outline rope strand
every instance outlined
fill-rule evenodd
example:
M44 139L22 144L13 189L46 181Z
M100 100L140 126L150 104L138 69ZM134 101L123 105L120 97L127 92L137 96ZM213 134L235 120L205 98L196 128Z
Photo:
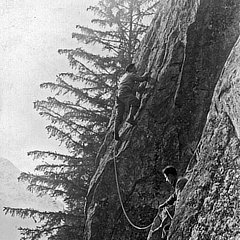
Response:
M116 156L116 145L114 142L114 165L115 177L117 188L118 195L121 207L126 218L130 224L130 225L136 229L141 230L145 230L151 227L152 225L152 223L147 226L143 227L140 227L136 225L132 222L128 216L123 204L123 202L121 196L119 184L117 171Z

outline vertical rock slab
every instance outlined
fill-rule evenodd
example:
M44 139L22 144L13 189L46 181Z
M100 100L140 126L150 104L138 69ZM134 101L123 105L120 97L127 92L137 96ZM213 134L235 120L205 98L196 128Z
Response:
M205 129L201 141L197 163L194 168L191 178L183 193L182 200L179 204L173 223L170 236L170 239L189 239L193 240L208 239L240 239L240 36L230 55L224 67L216 87L214 94L210 111L208 115Z
M202 134L210 107L215 87L219 79L224 65L239 35L239 23L240 19L239 6L239 0L161 0L160 8L151 24L150 29L142 41L140 50L135 59L140 71L150 70L152 78L147 90L142 96L142 103L137 117L138 125L132 129L125 123L120 132L123 141L115 145L115 141L111 137L110 131L107 133L108 139L105 143L104 152L100 154L99 164L90 184L86 205L86 216L85 239L89 240L132 239L146 239L147 231L140 231L131 226L124 216L120 204L114 176L113 160L116 155L122 201L127 214L133 223L141 227L151 223L156 213L156 206L165 200L171 190L164 180L161 171L166 165L171 164L178 168L180 173L184 174L187 166L192 158ZM177 228L180 222L176 217L172 239L177 239ZM182 228L182 232L186 231Z

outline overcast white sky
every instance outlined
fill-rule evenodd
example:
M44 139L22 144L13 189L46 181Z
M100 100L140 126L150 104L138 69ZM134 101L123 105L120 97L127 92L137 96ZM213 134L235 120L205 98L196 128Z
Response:
M45 90L39 88L40 83L51 81L55 81L55 76L61 72L70 71L66 57L57 53L57 50L61 48L74 48L78 46L76 40L71 38L71 33L76 31L76 24L87 25L90 23L89 14L85 10L88 6L97 4L98 0L1 0L0 5L0 102L0 157L6 158L12 162L21 170L25 171L32 170L36 164L31 157L27 157L27 152L33 150L57 150L58 142L48 139L45 127L47 124L46 120L42 119L33 108L33 101L43 99L50 94Z

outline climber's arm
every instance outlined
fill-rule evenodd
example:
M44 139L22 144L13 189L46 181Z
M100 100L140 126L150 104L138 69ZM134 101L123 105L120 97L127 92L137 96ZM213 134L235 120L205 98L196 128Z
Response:
M176 189L181 192L185 186L188 181L188 179L186 178L182 178L177 182Z
M148 80L150 74L147 72L145 73L141 76L137 75L138 74L133 74L132 77L133 77L135 82L143 82Z
M176 193L173 193L166 201L159 206L159 208L163 208L170 205L173 205L177 198Z

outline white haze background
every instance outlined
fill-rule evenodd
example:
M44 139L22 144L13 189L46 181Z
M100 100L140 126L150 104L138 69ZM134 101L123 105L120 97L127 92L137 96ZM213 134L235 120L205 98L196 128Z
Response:
M0 47L0 240L19 240L20 236L17 229L19 226L28 227L33 227L35 223L31 220L24 221L17 217L5 216L2 210L4 206L25 208L30 207L43 210L49 205L52 211L59 209L59 205L52 203L50 198L39 199L26 190L27 185L16 181L21 171L33 171L34 167L42 162L33 161L31 157L27 157L27 151L37 150L64 151L64 148L58 150L58 143L53 139L49 140L45 128L48 123L46 120L41 118L33 108L33 102L36 100L41 100L50 95L49 91L41 90L39 85L44 82L54 81L57 74L64 72L71 71L66 57L57 53L58 49L73 48L78 46L77 41L71 38L71 33L77 31L75 27L78 24L86 26L90 24L91 14L85 10L89 5L93 5L97 4L97 0L0 0ZM64 207L60 203L60 209Z
M35 165L39 163L33 161L31 157L27 157L27 152L34 150L50 150L54 151L58 149L58 143L53 138L49 140L45 128L47 121L41 118L33 108L33 102L36 100L41 100L49 96L50 92L39 88L39 84L50 81L54 81L57 74L61 72L71 71L70 70L66 56L57 54L57 49L74 48L78 46L76 39L71 38L71 33L77 31L75 27L78 24L87 26L90 24L91 14L85 10L89 5L93 5L97 4L98 0L1 0L0 5L0 103L0 156L9 160L22 171L32 171Z

